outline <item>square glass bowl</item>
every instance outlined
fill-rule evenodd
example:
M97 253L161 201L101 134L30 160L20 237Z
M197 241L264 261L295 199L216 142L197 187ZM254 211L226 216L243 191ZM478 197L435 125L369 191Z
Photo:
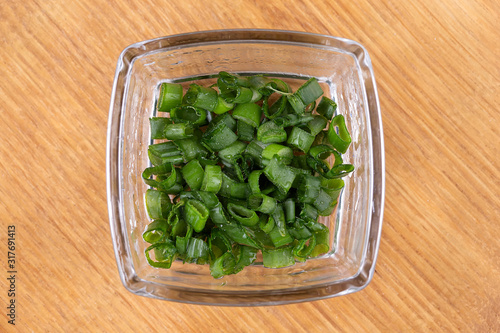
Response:
M328 36L298 32L265 30L223 30L191 33L160 38L134 44L124 49L118 60L111 99L107 139L107 189L110 226L119 273L124 286L133 293L154 298L190 303L220 305L269 305L314 300L348 294L364 288L373 276L381 231L384 196L384 156L382 127L377 92L370 59L365 49L354 41ZM303 81L315 76L320 82L326 94L338 103L337 113L344 115L353 141L343 160L354 165L356 171L344 178L345 187L341 195L337 212L321 220L330 228L330 253L287 268L270 269L257 262L237 274L215 279L210 275L208 265L183 264L175 261L169 270L149 267L143 252L147 246L141 236L150 221L145 208L144 196L147 186L142 182L141 173L149 165L147 150L150 140L149 118L155 115L155 103L161 82L211 81L220 70L243 75L260 73L295 81Z

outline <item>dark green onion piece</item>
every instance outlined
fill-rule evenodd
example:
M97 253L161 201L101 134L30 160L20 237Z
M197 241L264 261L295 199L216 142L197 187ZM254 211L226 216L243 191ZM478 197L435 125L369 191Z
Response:
M274 219L270 216L265 215L261 215L259 226L262 231L263 231L267 234L268 234L274 229L275 225Z
M256 140L252 140L246 147L244 153L246 156L250 156L254 162L254 163L260 167L264 167L263 162L262 153L265 148L268 145Z
M271 216L273 217L275 224L275 226L281 236L285 236L286 234L286 223L285 216L283 208L281 204L277 204L276 209L272 212Z
M335 161L334 165L337 165L342 163L343 162L341 156L334 149L327 145L320 144L315 146L311 147L309 151L309 155L318 161L327 159L332 153L335 155Z
M217 91L211 88L207 87L203 87L199 85L195 84L191 84L182 101L187 105L188 105L203 109L211 112L215 110L218 104L218 98Z
M288 230L285 229L285 233L283 236L281 233L278 226L277 227L276 222L273 217L275 225L274 227L268 234L272 242L275 247L279 247L292 243L294 239L293 238L288 231Z
M285 220L287 224L292 223L295 221L295 202L293 198L288 198L290 199L285 200L283 204L283 206L285 214Z
M251 192L255 194L259 194L260 193L264 194L268 194L274 190L275 188L272 184L265 176L261 177L262 173L263 175L263 170L255 170L250 173L250 174L248 178L248 184Z
M173 170L172 169L173 164L171 163L167 163L153 167L149 167L144 170L142 174L143 181L148 185L153 187L158 188L161 186L159 181L151 178L154 175L166 175Z
M171 164L171 168L172 172L168 175L161 174L157 175L156 182L157 182L156 187L160 190L164 191L168 194L173 194L181 191L182 187L183 179L180 173ZM147 183L150 184L156 180L147 179ZM148 169L144 170L147 171ZM144 173L143 176L144 178Z
M307 123L313 120L315 118L311 115L304 115L300 116L295 114L288 114L283 116L275 118L273 121L277 126L282 127L286 127L299 125Z
M262 106L262 110L266 118L270 119L274 119L284 113L287 109L288 101L286 96L282 96L270 106L269 107L268 99L269 101L269 96L265 96L263 100Z
M252 126L256 128L259 127L262 112L260 106L254 103L246 103L242 104L238 104L233 111L232 115L235 119L243 121Z
M207 156L208 152L200 143L198 138L192 137L194 138L189 138L180 140L176 140L174 143L180 151L185 162L188 162L194 159L200 159Z
M182 99L183 89L180 84L166 83L162 83L160 87L160 92L157 107L158 111L165 112L169 112L173 108L181 104Z
M234 269L233 274L235 274L241 271L245 267L250 265L256 260L257 256L258 250L254 248L247 246L241 245L239 246L238 261Z
M296 239L301 240L305 239L309 239L312 235L311 231L302 223L299 222L303 221L301 219L297 219L297 221L291 225L293 226L288 228L288 232Z
M243 141L252 141L254 137L255 129L253 126L241 120L237 120L237 134L239 139Z
M249 190L247 183L240 183L235 181L223 173L222 176L222 181L221 188L219 194L224 197L240 199L247 199L247 194Z
M192 227L195 232L201 232L204 228L207 220L209 216L209 212L206 206L201 202L197 200L189 199L186 203L184 209L185 218L188 224Z
M175 124L170 124L165 127L164 130L163 138L169 139L170 140L174 140L185 139L193 136L193 127L188 123L179 123Z
M301 219L303 219L306 221L313 221L313 222L317 221L318 217L318 213L317 209L313 206L309 204L302 204L301 206L301 210L299 215Z
M151 117L150 120L151 135L151 139L165 139L164 134L164 130L167 125L172 124L172 120L170 118L162 117Z
M297 90L294 94L300 97L300 98L306 106L307 105L314 102L317 99L323 95L323 91L316 78L311 78L307 81L300 87Z
M297 127L294 127L291 132L288 138L287 143L297 148L306 153L307 153L311 146L314 140L315 136L310 134L307 132Z
M177 251L179 255L184 256L187 250L188 245L190 237L187 236L183 237L177 236L176 239L175 246Z
M226 252L231 251L232 247L232 243L226 235L218 228L213 228L210 235L208 239L208 243L212 258L217 258Z
M354 171L354 166L350 164L342 164L333 167L326 173L323 176L330 179L335 178L339 178L344 177L348 174Z
M300 116L304 115L307 105L305 104L304 103L298 95L292 94L287 96L288 101L292 108L295 113Z
M156 219L167 218L168 214L172 207L171 201L168 195L164 192L151 189L147 189L145 197L146 202L146 206L148 214L151 219Z
M147 242L153 244L158 242L162 240L167 234L167 221L164 219L156 219L148 225L145 232L143 234L143 239Z
M192 190L199 190L202 184L203 179L204 175L204 169L200 164L198 160L192 160L184 166L181 170L181 172L186 182L191 189Z
M268 121L259 126L257 133L257 139L263 143L277 143L286 141L287 137L287 134L285 130L277 125L272 121Z
M242 154L245 150L247 146L248 145L241 141L236 141L229 146L219 151L218 155L220 159L226 162L231 163L237 156Z
M344 117L341 115L336 115L333 119L328 130L328 139L330 143L335 149L341 153L345 153L347 150L351 142L351 137L348 131L346 126ZM338 127L338 135L334 128Z
M216 193L220 190L222 182L222 171L220 165L205 165L205 171L201 187L201 191L211 192Z
M219 122L214 128L207 130L203 136L202 141L214 151L218 151L223 149L229 146L233 143L238 139L237 135L223 122Z
M148 150L148 155L150 160L154 166L156 166L167 163L171 163L178 164L182 163L182 159L181 152L173 142L163 142L165 143L160 143L149 145Z
M228 211L233 218L242 224L242 225L251 227L256 225L259 222L259 218L255 211L245 208L245 207L229 203L227 206Z
M310 134L315 136L321 132L323 132L321 131L327 127L328 122L326 118L320 115L313 115L314 119L307 123L307 127L309 128L310 132Z
M175 259L177 252L176 248L170 241L168 242L156 243L146 248L145 252L148 263L153 267L162 268L170 268L172 263ZM152 249L154 252L156 261L152 260L149 253Z
M316 112L321 115L325 117L328 121L330 121L334 115L337 107L337 104L332 100L327 97L323 96L321 100L316 109Z
M225 113L223 114L218 116L212 119L208 126L207 131L210 131L217 126L220 122L224 122L228 128L229 127L232 131L236 131L236 121L229 113Z
M210 266L210 274L216 279L220 278L226 275L233 274L236 264L236 260L234 256L231 252L226 252L213 261L213 262Z
M185 220L183 219L179 219L177 213L176 215L177 218L173 219L170 224L171 226L170 237L175 237L186 233L187 228L187 224Z
M230 223L225 225L221 227L221 230L233 241L237 243L249 246L255 248L260 248L260 247L245 228L239 224L235 221L231 221Z
M296 175L292 170L280 161L278 159L276 156L273 156L268 165L264 169L264 173L266 176L281 192L286 193L288 192L292 185Z
M196 126L201 126L205 124L207 120L207 110L188 105L183 105L178 107L174 108L170 111L170 116L172 120L176 123L184 123L186 122Z
M283 247L285 248L271 249L267 250L263 250L262 254L263 256L263 266L269 268L278 268L290 266L295 264L295 261L293 253L293 249L290 247Z
M273 213L276 208L277 203L275 199L261 193L257 193L249 196L248 200L249 208L266 214L270 214Z
M314 203L320 193L321 181L320 179L311 175L302 175L300 184L297 190L297 197L300 202L305 203L310 203L310 204Z
M317 209L320 216L327 216L331 214L324 214L330 211L330 210L334 203L336 203L336 199L332 198L327 192L322 189L320 189L315 201L314 200L313 204Z

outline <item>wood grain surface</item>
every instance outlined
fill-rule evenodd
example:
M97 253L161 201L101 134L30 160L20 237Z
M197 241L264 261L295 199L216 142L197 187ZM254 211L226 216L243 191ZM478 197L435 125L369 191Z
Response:
M323 1L118 1L96 0L68 1L0 1L0 309L0 332L210 332L214 331L245 332L500 332L500 176L499 137L500 73L500 2L495 0ZM116 267L107 214L105 176L105 154L108 108L117 58L123 48L135 42L176 33L224 28L273 28L327 34L356 40L366 47L373 62L383 116L386 158L386 202L381 244L374 279L366 289L351 295L320 301L282 306L240 308L185 305L135 296L122 287ZM7 225L16 225L16 326L8 325Z

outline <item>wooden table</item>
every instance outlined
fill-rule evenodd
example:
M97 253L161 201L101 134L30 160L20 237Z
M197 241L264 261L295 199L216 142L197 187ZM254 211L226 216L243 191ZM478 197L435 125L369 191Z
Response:
M500 200L499 113L500 97L500 2L492 0L334 1L166 1L29 1L0 1L0 225L0 286L0 331L47 332L263 331L428 332L500 332ZM155 300L132 295L120 284L108 224L105 181L105 156L107 117L116 61L122 49L133 42L176 33L223 28L267 28L305 31L349 38L364 44L371 56L378 86L385 136L386 166L386 204L381 244L374 279L365 290L348 296L294 305L250 308L195 306ZM8 225L15 225L15 297L8 296ZM15 327L8 324L9 300L16 299Z

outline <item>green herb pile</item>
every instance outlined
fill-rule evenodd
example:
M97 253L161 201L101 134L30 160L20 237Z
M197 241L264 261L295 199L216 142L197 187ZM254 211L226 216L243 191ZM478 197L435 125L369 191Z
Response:
M181 84L161 83L157 107L158 111L168 113L170 117L152 117L150 121L152 139L167 139L149 146L148 153L152 166L145 169L142 176L146 184L150 186L145 195L147 211L152 221L142 236L150 245L145 252L149 265L169 269L174 260L181 259L186 263L209 264L211 274L215 278L237 273L255 261L258 252L262 251L263 266L270 268L285 267L329 252L329 229L319 222L319 216L329 216L335 209L340 192L345 184L341 178L354 170L352 164L344 164L341 155L346 152L351 142L351 138L342 115L335 115L337 104L323 95L323 90L315 78L311 78L294 92L285 81L260 75L246 77L220 72L216 84L208 88L192 83L184 95ZM326 161L332 154L335 162L331 165Z

